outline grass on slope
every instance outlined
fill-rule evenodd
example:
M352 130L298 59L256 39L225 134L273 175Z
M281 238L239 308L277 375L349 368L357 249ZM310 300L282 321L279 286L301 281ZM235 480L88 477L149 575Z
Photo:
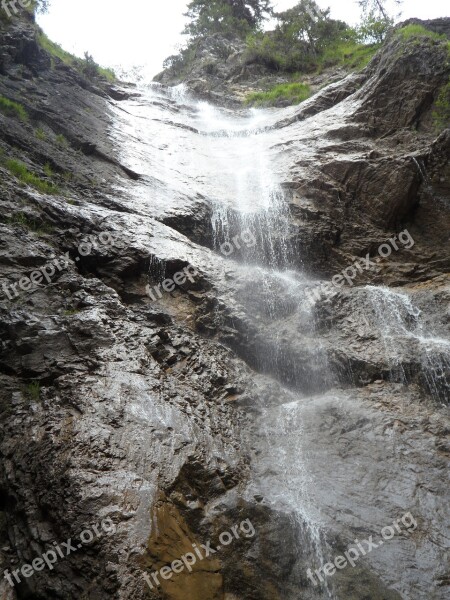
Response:
M0 96L0 111L9 116L14 116L18 118L23 121L28 121L28 115L25 109L22 105L3 96Z
M9 171L14 175L22 182L33 187L39 191L46 194L57 194L59 190L55 184L42 179L30 171L28 169L24 163L13 159L8 159L5 164ZM47 168L46 173L51 172Z
M319 59L319 70L333 66L342 66L347 67L353 70L362 70L370 61L382 45L380 44L362 44L355 42L348 41L339 43L328 47L324 50L323 54Z
M396 32L402 39L406 41L415 38L427 38L438 41L447 41L447 36L438 34L430 30L419 24L410 24L400 29Z
M255 106L275 106L280 100L287 101L292 105L299 104L311 96L311 90L309 85L302 83L289 83L278 85L271 89L265 92L257 92L249 94L246 99L246 103Z
M50 40L46 34L41 30L39 29L37 38L38 44L53 57L57 58L65 64L74 68L81 72L88 77L93 75L102 77L113 83L116 79L115 73L112 69L108 69L101 67L94 62L92 58L87 55L85 59L80 59L66 51L58 44Z

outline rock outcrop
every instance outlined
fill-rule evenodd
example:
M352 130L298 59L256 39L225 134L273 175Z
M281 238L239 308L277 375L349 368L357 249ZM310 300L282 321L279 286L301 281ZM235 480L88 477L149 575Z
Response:
M234 108L241 106L247 96L253 92L265 91L276 85L292 82L292 74L275 70L251 57L246 42L239 37L227 36L217 33L197 40L191 44L183 62L178 58L174 63L155 77L155 81L165 85L174 86L183 83L198 97L222 106ZM304 74L303 81L309 85L314 93L326 85L341 80L350 70L342 65L323 69L320 74L316 73ZM280 99L280 106L284 105Z

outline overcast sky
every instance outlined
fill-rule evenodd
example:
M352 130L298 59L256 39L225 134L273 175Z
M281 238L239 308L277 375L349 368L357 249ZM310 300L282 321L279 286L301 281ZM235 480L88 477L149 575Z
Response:
M52 0L49 14L40 16L38 21L50 38L60 44L67 50L81 57L88 50L99 63L105 66L122 65L127 68L136 65L147 65L149 73L153 75L161 70L164 58L174 53L177 45L183 42L184 38L180 33L184 26L184 14L188 0L125 0ZM426 19L443 16L447 13L444 0L404 0L402 18L417 17ZM318 0L318 4L323 8L331 7L333 17L341 19L352 24L359 19L359 9L355 0ZM279 0L272 3L280 10L295 6L297 0Z

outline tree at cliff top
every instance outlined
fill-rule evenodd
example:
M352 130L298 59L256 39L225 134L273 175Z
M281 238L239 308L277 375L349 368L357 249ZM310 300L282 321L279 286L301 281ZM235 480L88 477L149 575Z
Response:
M302 0L292 8L275 15L280 22L276 30L276 35L287 44L287 51L289 46L303 44L306 48L307 53L313 55L317 55L325 46L338 37L346 30L348 26L345 22L335 20L330 18L330 9L322 11L314 0Z
M260 33L249 37L248 41L249 47L248 58L250 62L259 62L274 70L307 72L318 68L317 60L326 48L344 37L348 29L347 24L330 18L330 9L322 11L314 0L301 0L294 7L279 13L275 13L278 23L274 32Z
M389 5L393 3L386 0L358 0L358 3L362 10L362 22L359 28L359 33L363 40L370 42L370 41L381 42L394 23L394 18L400 14L394 15L389 11ZM403 0L394 0L394 4L398 7L402 5Z
M186 15L190 20L184 32L194 38L203 37L212 33L216 33L245 35L260 26L265 17L272 14L271 0L193 0L189 3Z

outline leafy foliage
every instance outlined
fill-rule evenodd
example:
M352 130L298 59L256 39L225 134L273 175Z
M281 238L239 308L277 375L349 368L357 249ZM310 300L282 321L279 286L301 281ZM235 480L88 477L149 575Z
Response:
M272 14L270 0L193 0L189 3L186 15L190 20L183 33L195 38L214 33L245 35L260 26L265 16Z
M190 42L176 55L169 57L164 64L164 68L171 68L177 76L185 76L195 61L199 42L217 33L223 38L245 35L247 47L245 59L247 64L258 63L271 70L292 73L311 73L335 65L341 65L356 69L364 68L374 55L393 22L385 7L387 0L359 0L364 16L362 24L356 28L350 28L345 22L331 18L329 9L321 10L315 0L299 0L295 6L282 12L274 12L269 0L192 0L188 6L189 23L184 33L191 36ZM278 23L273 31L263 31L261 24L266 15L274 17ZM213 73L216 66L213 62L205 65L205 71ZM285 89L283 93L278 89L269 91L274 94L285 93L289 94L291 90ZM258 102L266 99L255 97L252 101ZM396 0L399 5L401 0Z
M277 38L284 43L285 46L302 44L309 55L317 55L323 48L342 34L347 29L347 25L343 22L334 20L329 18L330 8L322 12L314 0L300 0L300 2L292 8L280 13L276 14L279 22L275 32Z
M370 61L380 47L380 44L362 44L355 40L350 39L348 40L342 40L328 47L319 58L319 70L336 65L342 65L351 69L360 70L364 68Z
M314 0L301 0L297 5L290 9L276 15L279 22L274 32L260 33L253 34L247 38L248 46L248 61L260 63L273 70L310 72L315 70L321 66L321 60L324 55L343 42L355 42L356 34L342 21L334 20L329 17L329 10L321 11Z
M382 43L393 24L393 20L390 19L386 20L377 18L374 13L369 13L363 20L357 31L360 39L362 42L375 43Z
M42 128L39 128L35 130L35 134L36 138L42 141L45 141L47 138L47 136L45 132Z
M394 24L394 17L399 17L401 12L396 15L390 14L387 0L357 0L362 12L362 21L361 25L358 29L362 40L368 42L374 42L378 43L383 41L386 36L387 32L391 29ZM394 0L395 6L400 7L404 0Z

